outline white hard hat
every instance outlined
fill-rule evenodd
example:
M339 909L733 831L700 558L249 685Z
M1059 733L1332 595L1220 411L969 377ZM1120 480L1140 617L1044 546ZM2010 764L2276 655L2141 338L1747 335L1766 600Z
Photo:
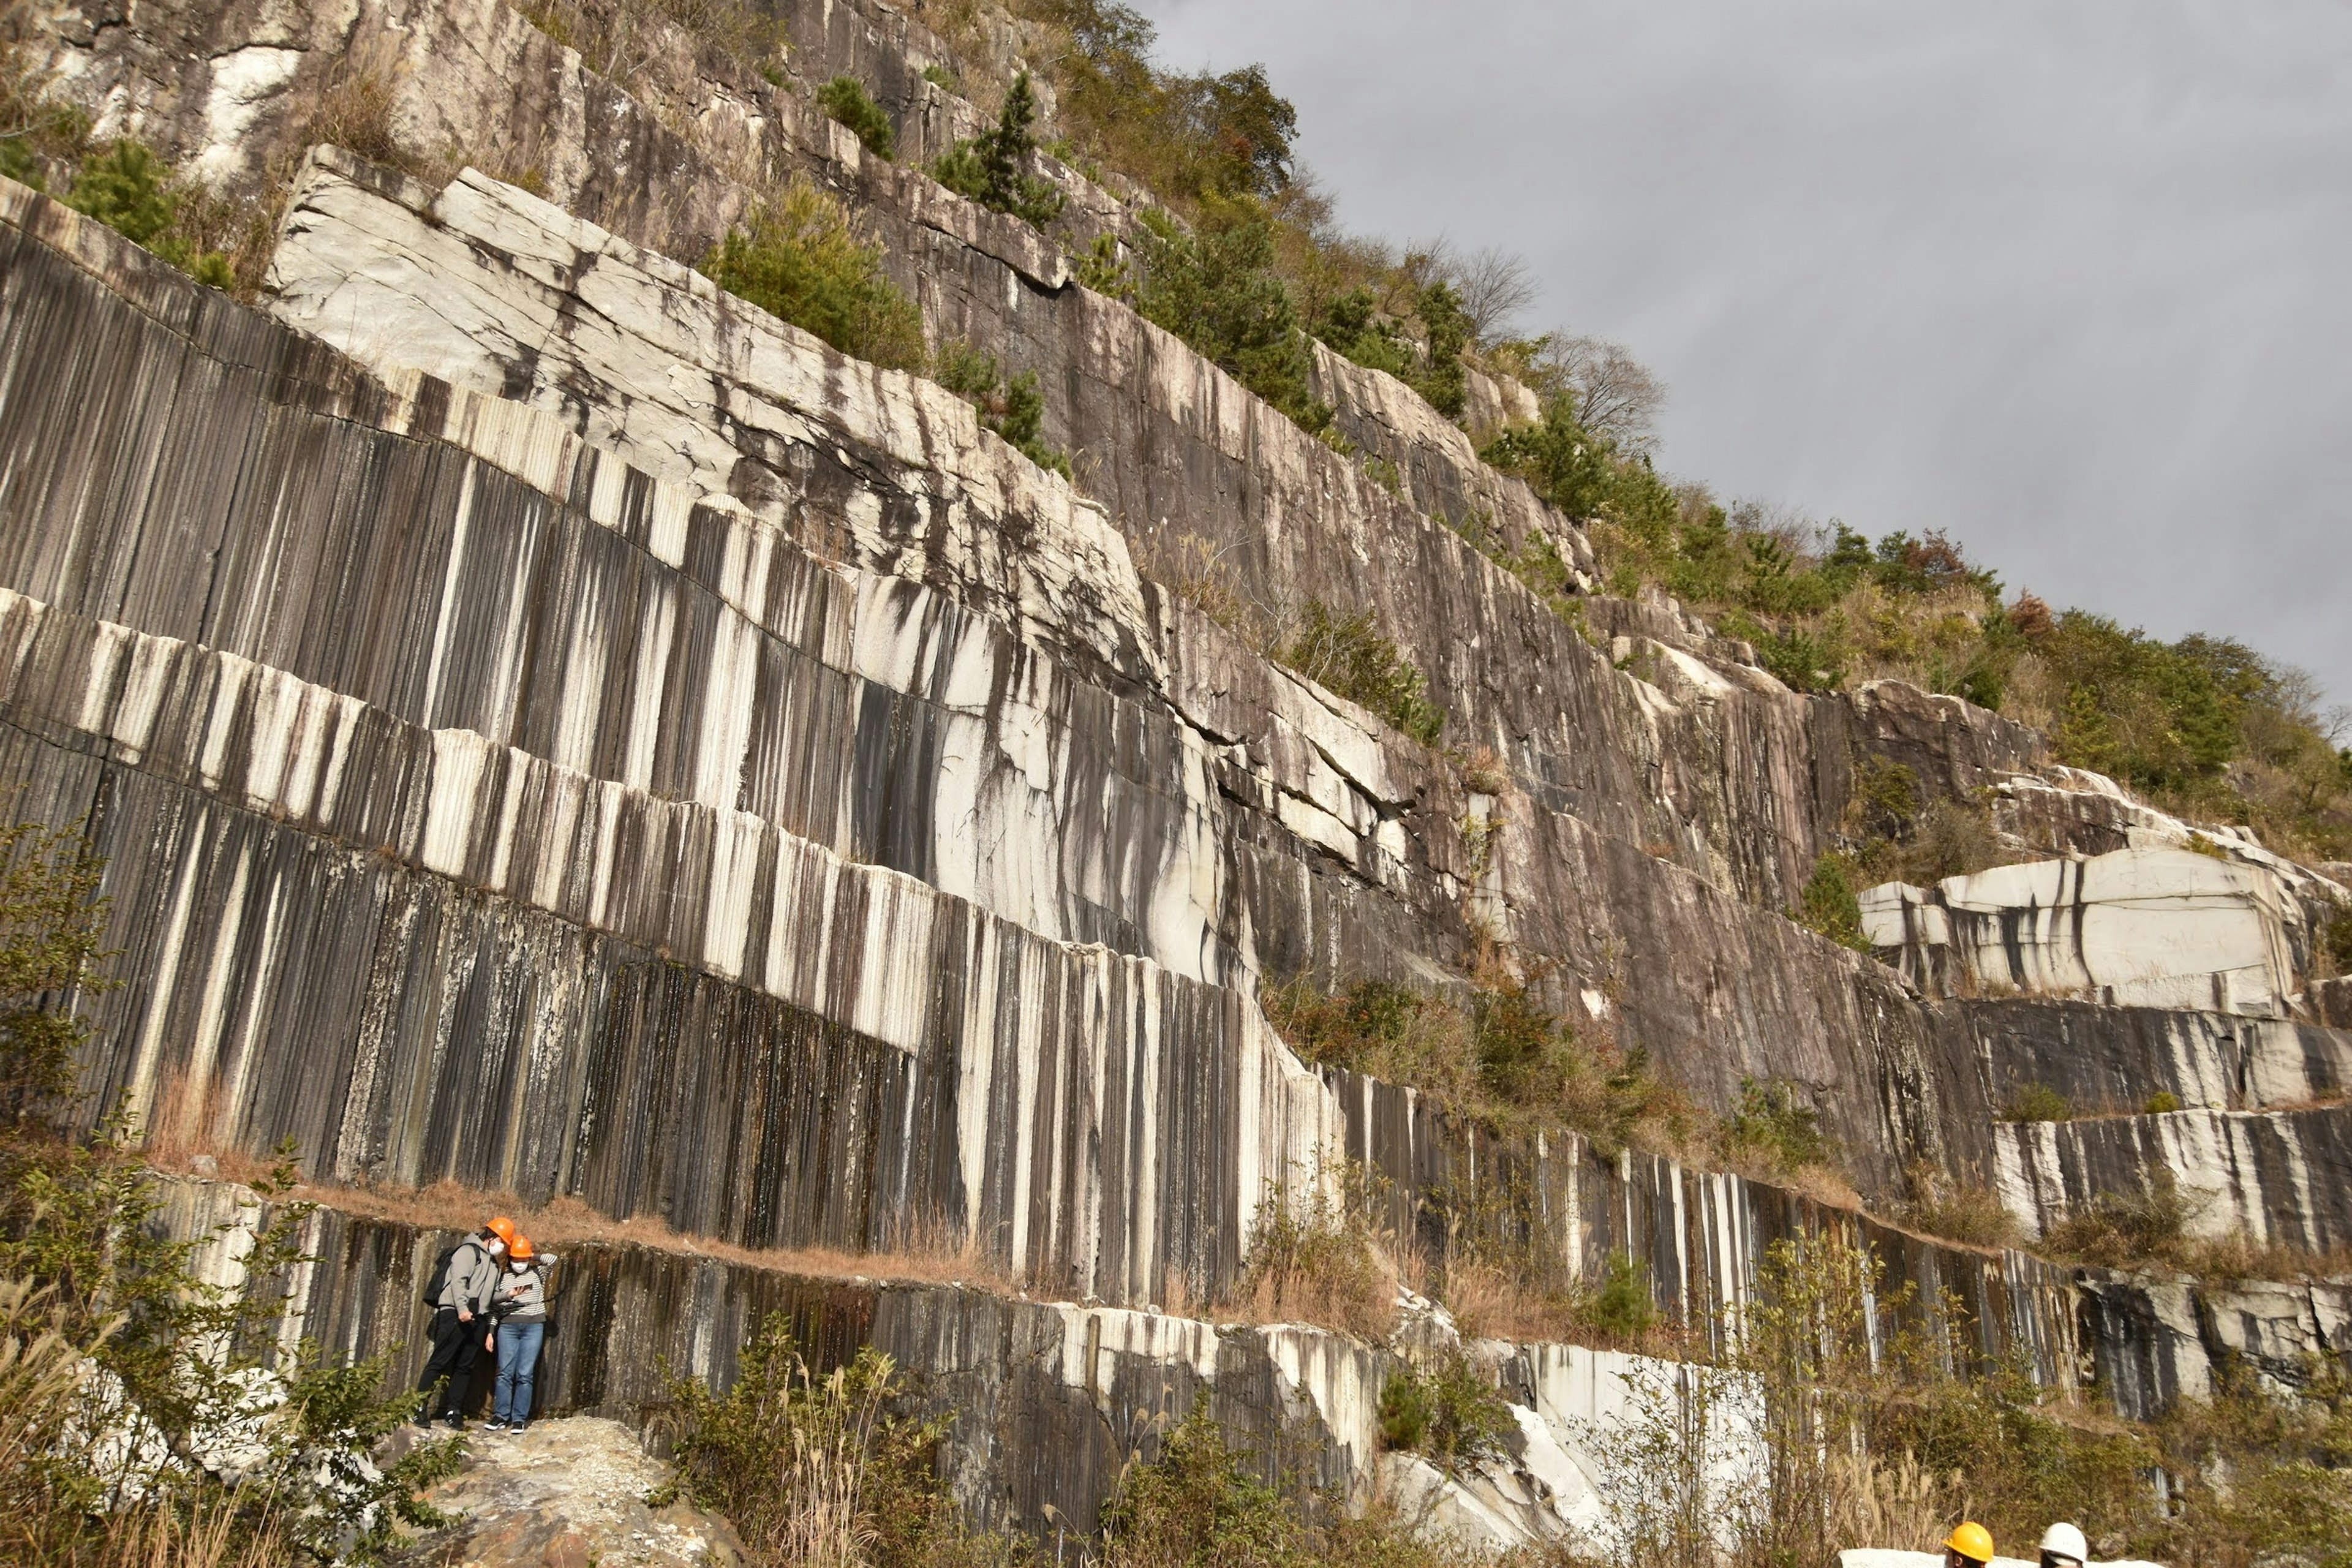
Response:
M2087 1563L2088 1549L2083 1531L2072 1522L2057 1522L2049 1527L2040 1543L2040 1552L2067 1557L2078 1563Z

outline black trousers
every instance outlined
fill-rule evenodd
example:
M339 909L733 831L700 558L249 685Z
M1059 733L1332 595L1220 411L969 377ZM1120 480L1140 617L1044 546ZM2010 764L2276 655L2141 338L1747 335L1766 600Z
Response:
M436 1309L428 1330L433 1349L415 1387L429 1397L421 1413L428 1416L458 1413L465 1403L488 1327L488 1320L478 1315L472 1322L461 1321L456 1308ZM434 1385L446 1376L448 1384L437 1399L433 1397Z

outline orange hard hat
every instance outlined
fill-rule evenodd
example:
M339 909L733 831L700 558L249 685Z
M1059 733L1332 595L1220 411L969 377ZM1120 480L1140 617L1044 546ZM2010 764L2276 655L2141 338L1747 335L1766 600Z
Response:
M1982 1524L1971 1521L1961 1522L1944 1544L1948 1550L1979 1563L1990 1563L1995 1554L1994 1542L1990 1532Z
M535 1255L532 1244L527 1237L516 1236L509 1245L509 1258L516 1260L529 1260Z
M500 1215L490 1218L485 1226L487 1229L512 1247L519 1237L519 1232L510 1218Z

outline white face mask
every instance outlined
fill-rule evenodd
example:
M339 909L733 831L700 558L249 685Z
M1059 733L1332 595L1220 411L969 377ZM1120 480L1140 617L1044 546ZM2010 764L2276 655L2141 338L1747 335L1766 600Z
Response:
M494 1239L487 1244L487 1250L493 1257L503 1255L507 1249L506 1245L503 1241Z
M513 1261L510 1265L512 1271L518 1275L528 1271L530 1266L527 1262L519 1259Z

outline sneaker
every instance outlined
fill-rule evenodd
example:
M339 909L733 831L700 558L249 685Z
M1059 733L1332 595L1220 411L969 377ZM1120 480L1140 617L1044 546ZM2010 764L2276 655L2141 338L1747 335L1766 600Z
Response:
M414 1426L428 1430L435 1425L434 1417L427 1412L420 1410L412 1418Z
M443 1417L443 1424L452 1432L463 1432L467 1430L467 1424L460 1414L452 1412Z

